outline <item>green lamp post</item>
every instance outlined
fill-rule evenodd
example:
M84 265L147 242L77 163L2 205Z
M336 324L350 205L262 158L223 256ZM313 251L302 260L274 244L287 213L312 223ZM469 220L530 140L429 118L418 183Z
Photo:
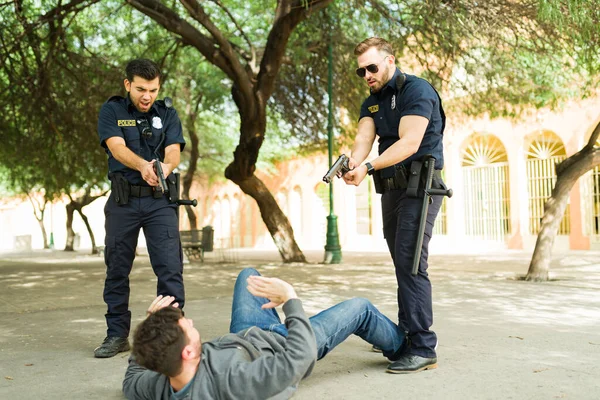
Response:
M334 214L333 187L333 183L329 183L329 214L327 218L327 230L324 261L325 264L339 264L342 260L342 255L338 231L337 218ZM333 69L332 59L333 57L333 52L330 33L328 49L328 125L327 129L328 133L328 146L329 166L331 167L333 160L333 116L332 93Z

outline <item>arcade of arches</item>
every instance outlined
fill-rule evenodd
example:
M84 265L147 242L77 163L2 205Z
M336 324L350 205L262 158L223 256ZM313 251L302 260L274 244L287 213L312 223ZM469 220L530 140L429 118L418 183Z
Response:
M490 249L532 249L539 229L545 201L550 195L556 178L554 165L583 147L600 118L596 98L571 104L562 111L539 113L522 122L481 119L461 123L451 122L445 134L445 181L454 191L453 199L445 199L437 221L432 246L443 246L457 250L483 246ZM277 175L259 175L271 191L293 227L296 239L302 249L322 249L325 243L326 217L329 212L329 189L321 180L328 167L326 155L319 155L303 159L291 160L278 165ZM208 187L197 185L192 191L199 200L198 213L202 225L214 225L217 243L225 247L251 247L274 246L260 216L254 200L242 193L237 186L229 182ZM380 201L369 178L358 187L350 187L334 179L334 207L343 248L385 250L382 232ZM581 249L600 248L600 168L595 168L580 179L572 191L555 246L564 249ZM182 213L182 229L188 228L187 221Z

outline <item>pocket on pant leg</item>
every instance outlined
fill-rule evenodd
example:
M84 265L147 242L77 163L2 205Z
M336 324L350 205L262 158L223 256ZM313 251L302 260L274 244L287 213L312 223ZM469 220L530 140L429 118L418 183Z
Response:
M107 235L105 238L105 248L104 253L105 263L107 267L107 269L109 265L114 264L115 257L116 251L116 237L114 236Z
M167 228L168 244L168 256L171 261L172 257L173 262L182 263L183 257L181 245L179 232L178 228L170 227Z

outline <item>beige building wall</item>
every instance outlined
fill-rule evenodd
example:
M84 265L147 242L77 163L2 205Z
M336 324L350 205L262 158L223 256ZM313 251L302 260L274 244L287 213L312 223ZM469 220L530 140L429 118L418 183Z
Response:
M561 112L540 111L519 122L484 117L466 121L448 121L445 137L445 182L454 190L454 197L445 200L443 215L439 215L431 247L433 251L464 252L509 249L533 249L537 236L531 232L542 200L531 200L542 193L531 193L552 183L552 177L543 175L556 159L572 155L583 147L600 118L599 97L568 103ZM326 154L280 162L273 171L257 171L257 175L265 183L290 221L301 249L323 249L326 235L326 218L329 213L328 187L321 179L329 167ZM195 181L190 193L200 203L194 210L199 220L199 226L212 225L215 230L215 246L227 248L236 247L275 249L274 244L262 221L256 202L229 181L209 185L205 182ZM382 233L380 196L375 192L370 178L358 187L348 186L338 179L333 179L334 212L337 217L342 249L361 251L387 249ZM555 242L555 249L581 249L600 248L600 170L596 169L578 181L572 191L568 208L568 225ZM4 199L0 205L0 250L10 250L28 239L32 248L42 248L41 232L28 199ZM48 206L44 221L48 234L54 232L55 248L63 248L66 240L65 216L65 199ZM99 199L84 209L92 225L98 246L104 242L104 199ZM79 235L79 248L89 248L91 244L83 222L76 213L73 227ZM189 222L183 207L180 211L181 229L189 229ZM555 152L552 160L544 160L545 145ZM377 157L375 145L369 158ZM138 245L145 247L142 233Z

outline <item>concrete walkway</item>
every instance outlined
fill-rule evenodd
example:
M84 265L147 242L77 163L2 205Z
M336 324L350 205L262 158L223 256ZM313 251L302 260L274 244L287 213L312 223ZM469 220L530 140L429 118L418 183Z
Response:
M555 255L552 268L554 281L542 284L526 283L516 278L526 272L530 255L522 252L505 252L501 254L473 255L435 255L430 258L430 274L434 287L435 330L439 338L439 369L412 375L394 375L383 372L388 362L359 338L351 338L318 363L311 377L301 383L295 399L379 399L404 398L433 399L600 399L600 252L573 252ZM0 254L0 300L3 306L0 312L0 399L123 399L120 389L128 352L106 360L93 359L93 350L105 337L104 305L102 295L105 267L102 259L96 256L58 251L35 251L24 254ZM344 263L337 265L321 265L322 252L307 253L310 263L282 265L276 252L230 251L210 254L205 263L185 264L185 278L187 297L186 314L192 318L205 341L227 332L233 283L240 269L247 266L257 267L264 275L280 277L293 283L311 315L342 300L353 297L367 297L392 319L396 319L396 287L392 264L386 253L344 253ZM146 256L138 256L131 277L131 306L135 325L140 321L149 302L154 298L156 281Z

